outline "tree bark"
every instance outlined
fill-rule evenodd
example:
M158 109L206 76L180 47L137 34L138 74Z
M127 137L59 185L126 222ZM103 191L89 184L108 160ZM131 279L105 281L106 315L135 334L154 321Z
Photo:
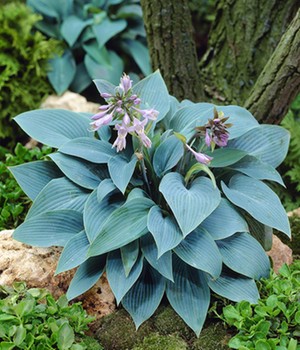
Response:
M150 0L141 0L142 7L152 65L154 70L159 68L165 81L170 93L180 100L186 98L195 101L199 101L203 96L203 88L199 76L198 62L195 43L193 37L193 30L191 17L188 5L188 0Z
M201 62L201 77L205 83L205 88L208 99L215 99L227 104L231 103L243 105L262 70L275 49L279 41L295 14L299 6L298 0L270 0L266 1L256 0L219 0L217 8L215 22L211 29L209 42L207 51Z
M281 39L276 49L264 68L256 82L249 97L245 103L245 107L250 110L257 120L266 123L277 124L281 122L287 111L289 106L300 90L300 8L287 30Z

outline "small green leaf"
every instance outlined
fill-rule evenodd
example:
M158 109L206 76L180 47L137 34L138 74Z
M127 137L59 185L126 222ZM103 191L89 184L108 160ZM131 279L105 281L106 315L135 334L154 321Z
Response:
M68 323L64 323L60 328L58 332L58 336L57 343L58 349L61 350L69 349L74 342L75 341L75 337L74 332L72 328Z
M196 163L190 168L186 174L185 178L185 182L188 183L192 175L193 175L201 171L203 171L208 174L215 188L216 188L216 182L214 174L211 171L208 166L204 164Z

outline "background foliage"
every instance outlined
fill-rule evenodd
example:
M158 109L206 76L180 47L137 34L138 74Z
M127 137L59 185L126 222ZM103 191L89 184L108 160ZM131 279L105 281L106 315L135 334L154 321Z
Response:
M146 75L151 72L149 55L147 48L141 8L138 0L66 0L63 7L60 0L54 0L47 2L40 0L27 0L27 4L43 16L42 21L36 23L36 28L47 36L56 38L64 42L64 52L62 56L50 60L51 70L48 75L51 83L57 93L61 94L69 88L76 92L81 92L91 84L92 79L101 78L117 83L123 71Z
M0 112L0 138L16 139L20 129L16 129L16 124L11 122L12 118L21 112L39 107L42 99L50 93L52 89L46 77L48 60L55 52L59 50L58 42L53 39L46 40L45 36L37 32L33 34L32 31L34 25L41 17L35 14L23 4L13 2L6 5L0 5Z

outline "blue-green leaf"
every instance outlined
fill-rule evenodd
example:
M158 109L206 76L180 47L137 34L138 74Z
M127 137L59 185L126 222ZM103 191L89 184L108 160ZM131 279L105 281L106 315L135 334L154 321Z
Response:
M112 250L119 248L135 240L147 232L147 217L150 207L154 204L151 200L144 198L137 198L126 202L125 204L113 212L105 223L92 243L88 255L93 256L105 253Z
M122 305L129 313L132 317L137 328L146 320L153 314L159 305L163 296L165 289L165 279L154 269L145 262L142 273L136 282L122 300Z
M115 94L115 85L103 79L95 79L93 81L97 88L100 94L103 93L107 93L113 95Z
M160 112L157 119L158 121L163 119L167 113L170 107L169 96L167 88L161 75L158 70L150 75L133 86L133 93L138 95L142 99L141 108L147 108L145 109L153 108Z
M20 242L36 246L46 247L53 246L63 246L76 234L83 230L82 214L73 210L60 210L56 211L47 212L27 220L18 227L14 232L13 237Z
M44 212L61 209L72 209L79 212L83 212L83 207L86 200L90 193L90 192L76 185L64 177L52 180L44 187L35 200L28 213L26 219L39 215Z
M245 220L230 202L223 197L218 207L213 211L211 215L202 222L201 227L207 230L214 240L222 239L230 236L237 232L248 232L249 230L247 223Z
M135 169L136 164L138 160L136 156L137 155L133 155L131 160L129 161L124 157L120 155L118 155L111 158L108 163L108 167L111 179L119 190L123 193L124 193L133 174Z
M160 273L160 274L173 282L172 259L172 253L173 252L169 251L165 253L158 259L158 253L157 248L153 239L150 233L145 235L140 239L141 243L141 249L146 259L152 267Z
M83 90L84 90L89 86L90 86L92 82L90 77L87 71L83 62L80 63L76 65L76 72L73 80L70 86L70 90L80 94Z
M230 141L228 144L229 147L238 149L243 150L259 159L263 162L269 164L275 168L285 159L288 149L290 136L288 131L281 127L276 125L260 125L246 133L243 137Z
M241 174L236 174L231 179L227 187L222 181L222 189L229 200L234 204L244 209L257 220L266 225L277 229L290 236L291 233L288 218L284 209L278 197L267 185L260 181Z
M252 218L250 215L245 214L245 219L246 219L249 226L249 230L251 235L261 244L265 251L267 251L271 250L273 243L273 230L272 228L261 223Z
M210 302L210 291L206 281L202 272L188 265L175 256L174 256L173 261L174 283L170 281L167 281L166 291L167 297L171 305L189 327L193 329L197 336L199 336L205 320Z
M100 256L96 256L90 258L80 265L75 274L69 286L66 296L70 300L82 294L88 290L96 283L103 273L105 268L106 260L106 255L102 255Z
M136 240L120 248L121 255L122 261L124 267L124 271L127 278L138 257L139 253L139 240Z
M104 18L101 23L94 25L93 26L93 30L99 45L99 48L106 44L106 42L126 28L127 23L125 20L121 19L113 21L112 21L108 18Z
M105 178L107 178L107 170L100 165L93 163L80 159L60 153L54 153L49 156L66 176L71 180L77 184L87 189L93 189L97 188L100 182Z
M58 20L59 16L60 18L59 13L53 5L54 4L46 0L28 0L27 3L28 6L34 9L38 12L50 17L57 18Z
M140 42L136 40L132 40L129 39L122 41L122 46L123 50L133 57L134 60L137 64L145 76L149 75L152 71L150 61L150 56L147 47Z
M206 152L206 154L212 157L214 157L213 158L210 164L210 167L215 168L221 168L229 166L232 164L234 164L240 160L247 155L247 152L241 150L235 149L231 149L227 147L225 148L220 148L213 151L215 152Z
M168 173L163 178L160 184L159 189L164 196L174 215L184 235L185 236L194 230L204 219L208 217L219 204L221 199L219 190L213 187L212 183L207 177L199 177L191 183L190 187L186 189L182 176L177 173Z
M165 127L166 131L167 130L171 129L170 122L171 124L171 120L175 113L179 108L180 104L177 99L173 96L169 95L170 107L169 111L168 112L164 118L162 122Z
M97 196L97 188L91 194L85 203L83 216L84 224L87 235L90 242L93 242L97 235L100 231L112 212L122 204L116 197L113 201L112 196L107 196L99 203Z
M48 78L53 87L58 95L60 95L67 90L73 80L76 73L76 63L72 53L69 49L67 48L62 56L57 56L57 55L53 58L49 60L49 62L51 69L48 73Z
M109 65L110 65L110 57L108 51L104 45L100 48L98 43L96 39L91 39L84 43L83 46L84 49L93 60L100 64Z
M64 39L66 40L70 47L72 47L79 37L84 28L89 25L89 21L84 21L80 18L74 15L71 15L64 19L64 20L61 27L61 33Z
M133 266L128 276L125 273L121 255L119 250L112 251L108 254L106 270L108 282L116 298L117 304L119 304L122 299L136 281L140 275L142 271L143 267L143 258L140 257Z
M212 238L207 232L207 231L201 228L197 228L197 229L188 235L174 250L177 255L185 262L191 266L209 273L215 278L219 277L221 273L222 267L222 257L216 244Z
M8 168L12 173L16 179L18 183L22 189L31 200L34 200L40 192L51 180L56 178L64 176L54 162L48 161L34 161L32 162L23 164L11 167Z
M223 272L219 278L215 279L208 275L206 275L209 287L216 293L223 297L227 298L232 301L237 302L244 300L246 300L253 304L257 304L259 297L258 289L254 280L246 277L240 276L231 276Z
M116 155L116 151L112 148L110 143L108 142L88 137L81 137L79 138L73 139L69 141L64 144L59 148L59 152L69 155L75 156L97 164L108 163L110 158Z
M148 217L148 221L147 226L149 230L153 236L157 246L158 250L158 254L157 258L161 257L164 253L170 250L178 245L182 240L183 236L179 227L175 219L171 216L164 216L161 209L157 206L153 206L150 210Z
M121 58L113 51L108 51L108 54L110 63L104 62L100 63L95 61L89 54L86 54L84 58L84 63L87 70L92 80L93 79L98 79L100 78L111 82L116 85L118 84L121 76L124 69L124 64Z
M251 177L255 179L262 180L267 180L274 181L284 186L283 180L278 172L269 164L261 161L255 157L250 155L246 156L236 163L230 166L230 168L238 171Z
M166 172L175 166L180 160L184 153L184 148L182 142L175 136L169 137L163 142L159 145L154 154L153 161L153 165L155 173L160 177Z
M257 240L247 233L239 233L222 240L216 241L223 259L224 264L226 264L230 269L250 278L259 279L263 277L269 277L270 271L270 264L269 259L262 247L257 241Z
M67 243L64 248L60 256L58 263L57 268L55 273L58 274L65 271L69 270L83 263L87 259L86 255L89 247L89 242L86 235L84 230L77 234L72 237Z
M22 129L30 136L41 143L58 148L68 141L75 138L85 136L92 136L88 130L89 124L89 120L78 113L60 109L47 109L43 110L35 110L23 113L17 116L15 120Z
M107 178L109 179L106 179L102 180L97 189L97 199L99 203L109 194L115 190L116 190L116 187L111 179Z

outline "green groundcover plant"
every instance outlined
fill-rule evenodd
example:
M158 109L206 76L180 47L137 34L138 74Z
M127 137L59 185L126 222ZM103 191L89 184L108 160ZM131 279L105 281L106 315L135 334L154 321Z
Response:
M100 350L103 348L95 341L90 339L84 333L88 328L88 324L95 318L88 316L80 303L76 303L69 305L65 294L56 301L53 297L47 290L35 288L27 289L25 283L21 282L16 282L13 287L3 286L0 287L0 350L26 349L35 350L41 349L78 350ZM90 347L86 346L90 343Z
M36 147L29 149L18 143L12 153L4 147L0 147L0 225L0 230L14 228L21 224L24 220L31 203L30 199L25 194L20 187L11 173L8 169L8 166L12 166L21 164L32 161L44 159L46 155L52 152L52 148L44 146L42 148Z
M239 332L229 342L229 347L234 349L245 350L300 350L300 345L297 340L300 336L300 260L296 260L291 266L283 265L278 274L273 272L269 279L263 279L259 282L261 298L255 306L246 301L242 301L234 305L229 305L224 308L222 314L218 316L229 325L236 328Z
M289 134L282 126L260 125L248 111L238 106L216 106L210 103L195 103L185 100L180 103L169 94L159 70L133 86L129 77L125 74L117 87L104 80L94 80L99 92L106 102L95 116L63 110L37 110L24 113L14 119L33 138L58 150L45 161L33 162L10 168L25 193L34 201L24 223L15 230L13 238L28 244L40 246L63 246L56 274L79 266L66 295L71 299L91 288L105 271L116 300L130 313L137 327L152 315L165 295L174 309L199 336L210 302L210 290L233 301L247 300L254 304L260 297L254 280L269 276L270 264L261 243L267 245L272 227L290 236L290 229L288 219L278 197L263 180L283 183L275 168L283 161L288 148Z
M151 71L150 60L147 48L141 8L139 1L133 0L67 0L63 1L59 0L27 0L27 5L43 16L43 20L36 24L36 28L49 37L64 41L65 47L63 55L57 56L50 61L51 70L47 75L56 93L61 94L69 88L76 92L81 92L91 84L91 80L99 77L117 83L125 65L127 71L132 70L139 74L148 75Z

